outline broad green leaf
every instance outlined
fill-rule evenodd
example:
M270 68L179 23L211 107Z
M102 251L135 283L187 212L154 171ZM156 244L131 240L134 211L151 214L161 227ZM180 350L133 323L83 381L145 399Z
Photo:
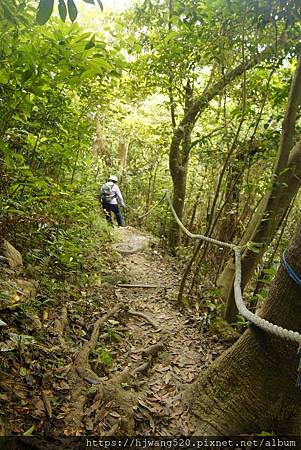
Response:
M64 0L59 0L58 9L61 20L65 22L67 15L67 8Z
M35 428L35 424L33 424L30 428L23 433L23 436L31 436Z
M99 74L99 70L95 69L90 69L85 71L81 74L80 78L83 79L85 79L94 77L94 76Z
M176 31L172 31L168 33L165 39L166 42L168 42L174 38L179 36L179 33Z
M1 139L0 140L0 147L1 151L6 151L8 147L7 148L7 143Z
M109 352L106 349L102 349L100 353L98 355L98 361L102 364L106 366L110 366L112 363L112 359Z
M37 23L41 25L45 24L49 19L52 13L54 4L54 0L40 0L38 7L36 18Z
M34 70L32 69L33 68L29 69L22 73L22 78L23 82L25 82L34 74Z
M91 48L95 47L95 35L90 39L90 42L89 40L85 46L86 51L87 50Z
M99 74L102 75L105 71L109 71L113 68L112 67L107 61L101 58L97 58L90 62L86 69L81 75L81 79L89 78Z
M4 71L5 70L1 70L0 73L0 82L1 84L5 84L9 81L10 75L9 73Z
M101 68L107 71L113 70L112 69L112 67L110 63L104 59L102 58L94 58L93 61L91 61L89 65L91 68L98 67L100 70Z
M29 93L30 92L39 97L43 97L43 91L39 88L35 86L30 86L26 87L26 89Z
M82 0L87 3L95 5L93 4L95 4L94 0Z
M69 15L71 21L74 22L77 16L78 10L77 12L77 8L73 0L67 0L68 11Z

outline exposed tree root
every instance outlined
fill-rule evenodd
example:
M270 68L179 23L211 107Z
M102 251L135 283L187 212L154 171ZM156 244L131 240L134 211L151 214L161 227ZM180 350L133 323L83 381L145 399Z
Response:
M100 330L104 323L118 311L123 308L123 303L118 303L106 314L95 322L90 340L85 343L75 359L75 367L76 371L80 377L87 381L91 384L97 384L101 383L101 380L92 370L89 363L89 355L96 345L99 335Z
M55 319L53 329L54 333L57 335L59 342L60 346L65 349L66 347L66 343L64 337L64 331L66 326L68 322L68 314L67 307L63 306L61 311L61 315L60 318Z
M162 340L150 346L142 351L142 356L145 356L157 354L160 351L164 349L164 341Z
M171 286L162 285L154 284L125 284L119 283L118 282L117 287L124 288L133 288L152 289L164 289L171 288Z
M112 435L117 432L122 434L124 433L128 435L134 433L134 408L138 402L138 394L127 391L125 391L121 385L128 386L132 378L135 378L137 374L143 373L151 367L154 356L164 347L155 344L153 347L151 357L144 363L131 370L125 370L120 374L105 382L99 387L94 399L96 401L102 400L104 403L108 403L113 399L121 416L121 417L112 427L106 435Z
M152 364L152 359L163 347L163 343L159 342L151 346L144 350L144 356L150 356L147 362L131 370L128 369L106 381L104 381L96 374L92 370L89 363L89 355L96 345L102 325L112 316L117 312L124 307L122 303L118 303L113 309L95 322L90 340L84 344L75 361L72 373L73 388L72 393L72 407L65 419L66 427L64 431L65 435L75 435L84 433L84 427L83 420L87 420L92 414L95 415L94 422L99 424L99 433L109 435L118 433L123 434L130 434L134 432L135 421L134 420L134 407L138 402L137 394L131 391L127 390L129 381L137 376L137 374L145 372ZM108 413L109 409L109 405L114 408L118 416L117 421L108 431L101 428L103 419ZM96 385L97 390L92 403L85 411L84 408L86 402L85 387L84 381ZM152 325L157 329L157 323ZM142 315L142 313L137 313L136 315Z
M72 407L65 419L66 427L64 431L65 435L70 435L83 434L85 426L83 422L87 420L91 421L93 416L94 425L98 424L100 434L109 436L116 433L125 434L130 434L134 432L135 425L134 416L134 408L138 401L138 394L129 389L129 384L137 375L146 371L151 367L153 358L165 347L162 341L161 341L146 348L143 352L143 356L149 357L147 361L133 369L128 369L106 381L101 378L91 369L89 361L89 356L95 347L99 337L100 330L106 321L120 310L126 309L123 302L119 302L106 314L95 322L92 332L90 340L85 343L76 357L71 375L73 388L71 401ZM96 385L96 391L92 405L85 409L86 397L84 380L90 384ZM130 314L144 318L158 331L159 326L156 322L143 313L130 310ZM109 420L110 429L106 430L103 425L103 419L109 413L110 409L115 409L116 419Z
M147 315L144 313L136 311L130 309L128 312L130 315L142 317L143 318L152 325L152 327L156 329L156 330L160 330L160 328L159 324Z
M152 362L152 358L150 357L146 362L136 368L132 371L131 371L130 375L133 376L139 373L142 373L148 370L151 366Z
M75 359L75 361L71 376L73 388L72 393L72 407L65 419L66 426L65 433L67 435L81 434L83 427L82 419L85 402L86 402L85 387L84 381L94 385L100 385L98 391L99 397L97 401L101 399L106 403L104 393L103 395L102 381L98 375L94 372L92 370L89 363L89 355L96 346L100 330L104 323L112 316L123 307L122 303L120 302L106 314L95 322L90 340L85 343Z

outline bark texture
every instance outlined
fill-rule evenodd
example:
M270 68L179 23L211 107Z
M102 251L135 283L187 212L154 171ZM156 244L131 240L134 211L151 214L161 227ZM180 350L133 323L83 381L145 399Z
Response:
M238 341L211 365L197 380L187 394L187 398L195 421L197 435L234 435L266 431L270 431L280 434L301 435L301 390L295 386L299 359L297 355L297 344L271 335L251 325ZM271 287L267 301L258 312L259 315L272 322L288 329L301 332L301 288L295 284L281 265ZM287 251L287 260L297 273L301 274L301 223L296 234L292 240Z
M260 62L272 57L277 47L283 46L284 42L283 35L275 44L268 47L254 57L245 61L225 74L212 85L207 87L203 93L199 96L190 98L188 104L186 101L183 117L174 131L169 153L169 163L171 175L173 182L173 206L178 216L182 221L183 216L186 186L187 171L191 146L190 140L193 129L197 121L200 116L208 106L211 100L217 96L223 89L233 81ZM180 229L174 220L171 226L170 243L174 249L180 242Z
M301 183L301 141L299 141L292 150L289 159L287 169L280 174L274 187L272 194L268 193L259 206L258 210L251 221L240 243L241 245L245 244L248 240L263 244L257 253L247 250L244 255L242 263L243 279L242 287L244 288L250 279L257 265L261 260L282 221L291 202L299 190ZM232 258L228 263L220 277L218 283L222 290L222 294L227 303L225 318L230 322L235 322L237 311L234 300L233 288L234 272L234 268Z
M250 240L262 245L258 254L249 250L245 252L242 263L243 275L243 289L249 281L257 265L261 260L281 223L292 200L298 192L301 182L301 140L293 147L293 138L296 119L301 97L301 55L299 55L298 62L292 83L285 115L283 123L277 158L271 180L271 187L259 205L258 209L246 230L244 235L240 244L243 245ZM222 289L222 295L227 304L225 314L225 319L230 322L234 322L236 319L237 311L234 300L233 287L234 271L233 273L233 264L230 260L219 279L218 284Z

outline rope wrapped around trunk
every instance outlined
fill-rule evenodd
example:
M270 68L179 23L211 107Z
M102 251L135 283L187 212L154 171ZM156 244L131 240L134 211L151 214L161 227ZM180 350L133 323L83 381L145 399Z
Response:
M229 248L234 252L235 258L235 269L234 292L234 296L237 308L240 314L246 319L263 330L276 336L296 342L301 346L301 335L298 331L289 330L272 323L267 320L262 318L248 310L243 301L241 285L242 277L242 269L241 260L242 252L245 250L246 246L239 246L229 243L224 242L199 234L193 234L185 227L178 217L174 208L167 190L164 195L164 196L176 221L183 232L192 239L203 240L222 247Z

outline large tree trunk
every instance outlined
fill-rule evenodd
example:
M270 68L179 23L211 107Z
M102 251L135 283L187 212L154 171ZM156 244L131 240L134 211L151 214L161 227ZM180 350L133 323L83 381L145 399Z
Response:
M182 221L183 217L184 206L186 191L186 183L188 167L189 156L191 145L191 134L193 126L193 123L190 118L182 129L181 140L174 141L174 147L172 144L170 151L170 156L169 160L170 166L170 170L173 182L173 205L178 216ZM181 234L177 223L173 220L170 230L170 241L172 249L175 249L180 243ZM193 89L188 79L185 89L185 99L184 112L186 113L191 107L193 95Z
M272 188L266 195L260 204L243 237L241 243L243 245L250 240L261 245L260 249L257 254L247 249L243 257L243 289L250 279L257 265L261 260L265 252L273 238L292 200L298 191L301 183L301 140L291 149L293 140L294 128L301 96L301 55L299 55L298 63L291 88L286 112L283 124L277 159L271 180ZM234 274L233 267L233 262L229 261L218 281L218 285L222 288L222 295L226 303L225 319L230 322L234 322L236 319L237 311L234 300L233 285Z
M208 106L211 100L217 96L227 85L260 62L273 56L275 49L285 43L285 41L282 35L277 42L264 50L253 58L245 61L232 70L225 74L215 83L211 86L206 88L202 95L191 99L190 106L184 112L183 118L174 130L169 153L169 162L171 175L173 183L173 205L178 216L182 220L183 216L186 186L186 180L190 149L185 144L190 137L196 122L200 115ZM171 226L170 243L174 249L180 242L180 228L174 220Z
M197 435L234 435L266 431L272 431L279 434L294 435L301 435L301 390L295 386L298 366L297 344L267 333L252 325L235 344L218 358L199 378L187 392L187 397L195 422ZM268 320L285 328L301 332L301 300L300 289L281 266L272 284L267 301L258 314ZM295 236L292 240L287 251L287 260L297 273L301 274L301 223Z
M287 209L300 188L301 180L301 142L299 142L292 151L287 170L278 178L277 187L274 191L272 196L268 193L259 206L258 210L251 221L239 245L243 245L250 240L250 241L262 244L257 253L247 250L243 256L242 266L243 272L243 276L242 287L244 288L252 276L256 267L260 262L281 223ZM226 303L225 319L230 322L235 322L237 314L237 309L235 305L233 289L234 273L234 267L232 258L228 262L217 283L221 289L222 295Z

